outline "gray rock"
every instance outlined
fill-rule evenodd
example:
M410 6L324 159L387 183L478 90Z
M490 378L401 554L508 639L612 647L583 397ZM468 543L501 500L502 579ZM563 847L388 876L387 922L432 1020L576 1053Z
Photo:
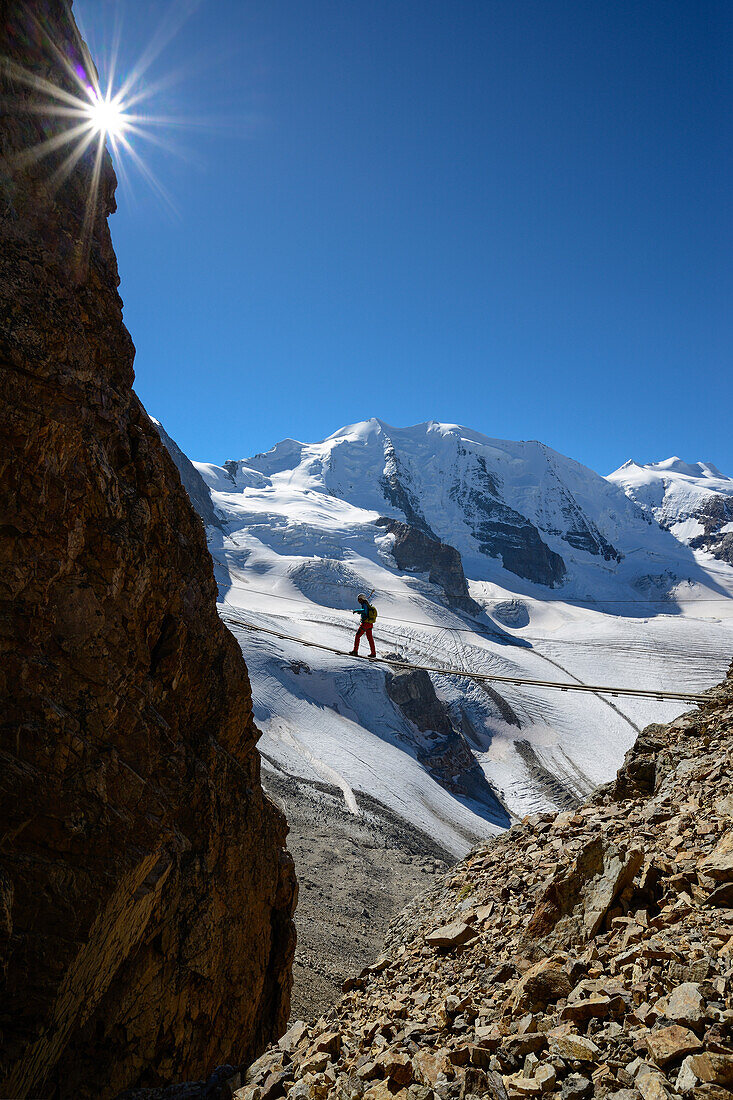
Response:
M560 1094L562 1100L585 1100L593 1095L593 1085L591 1080L579 1074L572 1074L563 1081Z
M290 1026L286 1033L280 1039L278 1043L279 1049L290 1054L301 1041L308 1033L308 1026L303 1020L296 1020Z
M199 472L158 421L150 417L167 451L178 470L183 485L195 509L201 518L205 526L211 526L222 527L222 522L215 512L209 489Z
M460 921L456 921L436 929L427 935L426 941L430 946L448 948L461 946L475 939L478 934L474 928Z
M387 672L385 684L388 696L422 736L415 736L413 744L418 760L428 768L435 779L449 791L474 799L488 809L487 816L498 824L508 826L510 822L508 813L491 787L463 735L452 723L447 708L437 696L430 675L422 669Z
M712 853L700 862L699 869L702 873L719 882L733 882L733 830L729 830L723 836Z
M694 1093L695 1088L699 1082L699 1078L692 1067L692 1055L688 1055L683 1061L678 1074L675 1085L676 1090L684 1095Z
M686 982L676 987L666 999L664 1014L668 1019L675 1023L684 1025L695 1030L702 1024L705 1018L705 1005L698 983Z
M705 905L710 908L733 908L733 883L724 883L715 888L708 896L705 901Z
M565 938L576 937L580 943L594 937L618 894L630 883L642 864L643 854L640 850L621 848L598 838L588 842L577 858L570 872L551 881L540 898L527 930L528 936L545 935L555 930Z
M382 516L377 522L378 526L385 528L394 538L392 554L399 569L406 571L427 574L429 581L442 589L448 605L478 616L483 609L470 598L460 553L454 547L442 542L418 526Z

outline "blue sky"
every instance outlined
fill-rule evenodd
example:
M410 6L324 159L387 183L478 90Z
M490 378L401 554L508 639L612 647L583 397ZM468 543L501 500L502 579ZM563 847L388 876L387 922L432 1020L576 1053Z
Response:
M219 462L265 450L283 437L316 440L348 423L375 415L397 426L431 419L462 423L496 437L542 440L605 474L629 457L646 462L675 454L711 461L733 475L731 118L733 6L726 0L203 0L148 69L148 81L181 76L151 99L148 110L188 119L194 126L158 126L155 134L178 151L144 145L146 162L173 199L175 215L135 171L111 222L127 322L137 348L136 392L191 457ZM140 0L76 0L75 9L103 73L116 15L122 16L121 71L126 72L165 20L166 5Z

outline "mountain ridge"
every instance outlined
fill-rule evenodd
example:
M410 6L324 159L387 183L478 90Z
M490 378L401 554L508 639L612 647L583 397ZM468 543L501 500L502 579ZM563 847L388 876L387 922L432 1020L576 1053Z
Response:
M733 478L722 473L714 464L707 462L688 463L678 457L641 465L631 459L607 478L616 484L649 515L665 529L671 531L680 542L695 549L707 551L719 560L733 564Z
M581 505L618 557L590 552L537 528L533 537L562 556L568 570L561 585L550 588L507 571L500 556L481 555L459 510L474 486L473 473L516 512L524 504L511 485L536 480L532 467L522 470L522 454L558 465L565 484L563 459L540 445L509 444L520 467L500 482L492 465L497 448L482 451L481 434L456 430L448 440L453 466L439 460L446 436L432 423L417 432L418 461L405 452L396 430L388 437L377 423L341 428L324 444L287 440L261 455L220 466L195 463L210 487L222 527L208 529L222 615L243 649L250 671L266 786L282 795L289 820L296 823L292 842L308 866L320 831L306 821L319 799L336 835L349 835L366 821L400 822L415 851L436 843L450 860L527 813L571 809L614 773L639 730L649 722L674 718L681 706L516 686L488 684L433 672L395 692L384 669L351 659L356 593L375 591L377 648L414 664L556 681L702 690L723 676L733 648L731 568L682 544L615 486L568 460L586 493ZM326 1003L304 990L333 990L346 970L306 927L296 955L296 1001L308 1018ZM380 888L380 922L401 900L394 875L404 883L404 857L390 855ZM375 880L351 844L340 845L342 871L358 881ZM348 906L338 911L345 938L363 944L364 926ZM444 471L456 479L455 460L463 465L462 500L440 493ZM588 479L613 506L610 529ZM457 436L473 438L473 459L460 454ZM288 641L253 632L251 625L304 640ZM402 487L411 493L402 509L389 498ZM420 886L420 864L406 854L415 886ZM324 643L344 656L312 649L309 642ZM302 892L308 906L317 896L313 884ZM379 485L387 467L398 484Z
M223 611L259 676L253 677L261 705L257 713L270 757L293 767L292 743L270 733L292 722L286 714L308 712L309 754L328 745L328 763L353 786L379 798L423 829L425 820L392 791L387 791L327 736L321 746L324 712L311 712L309 698L329 698L337 725L351 718L340 737L353 738L356 726L376 739L360 746L366 757L391 737L403 753L420 741L415 729L392 707L382 673L363 670L356 680L349 663L317 658L320 683L285 676L271 657L236 626L237 616L282 631L283 619L293 621L286 633L314 632L337 649L350 650L348 612L358 591L375 591L380 614L376 633L382 644L421 664L440 665L434 642L441 636L454 664L534 677L599 679L587 659L595 649L609 661L606 682L664 683L669 675L661 653L682 652L688 638L693 656L684 674L696 686L705 683L696 659L704 637L729 639L726 626L701 625L689 617L700 600L697 614L729 605L733 573L713 570L705 556L677 540L620 487L540 442L500 441L461 426L430 421L400 429L374 418L340 428L316 444L286 438L267 451L223 465L193 463L208 485L223 528L208 531ZM628 735L652 715L648 707L601 701L614 726L608 753L592 754L580 735L583 710L577 700L531 699L507 687L493 697L481 689L433 675L436 691L501 801L516 813L544 806L543 798L572 799L608 774L628 746ZM437 813L433 826L448 847L458 851L465 842L445 831L447 819L481 831L473 802L461 809L455 799ZM355 693L357 683L369 680L377 694L368 701ZM278 646L294 663L301 660L296 642ZM392 759L396 777L408 759L403 755ZM446 773L445 790L453 791L453 778ZM645 659L632 663L636 645Z
M394 513L422 527L430 535L476 557L501 555L509 570L524 578L555 586L566 573L562 550L583 550L606 559L618 558L619 551L577 503L583 482L594 482L597 495L604 480L588 468L537 441L519 443L494 439L462 426L429 421L403 429L375 419L345 426L315 445L286 439L267 452L237 462L240 477L252 477L253 471L268 478L298 468L311 467L311 488L340 496L380 514ZM459 532L443 523L433 507L431 515L422 515L426 497L426 483L421 484L419 465L424 457L449 487L437 508L453 505L454 520L462 510L465 530ZM629 502L609 488L606 511L629 510ZM361 460L362 478L356 496L348 475ZM513 499L501 493L502 482L509 480ZM543 535L565 544L549 546ZM371 464L363 463L365 452L370 452ZM525 473L523 478L512 477L519 468Z

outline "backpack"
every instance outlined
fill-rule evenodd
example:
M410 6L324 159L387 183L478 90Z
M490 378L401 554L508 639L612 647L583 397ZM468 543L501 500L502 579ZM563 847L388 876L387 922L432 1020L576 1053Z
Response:
M378 613L376 608L373 605L369 604L368 607L369 608L366 621L371 624L372 624L376 621Z

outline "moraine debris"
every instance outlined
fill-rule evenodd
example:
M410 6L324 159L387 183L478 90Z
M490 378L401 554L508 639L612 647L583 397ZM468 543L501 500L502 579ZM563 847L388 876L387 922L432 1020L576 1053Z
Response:
M724 890L732 885L733 727L733 677L732 673L699 710L643 732L613 784L600 788L582 810L530 816L500 836L478 847L426 895L412 902L392 925L383 958L348 983L343 998L294 1044L287 1038L286 1066L274 1077L269 1063L231 1094L238 1100L390 1100L456 1100L555 1097L559 1100L725 1100L733 1097L733 902Z

